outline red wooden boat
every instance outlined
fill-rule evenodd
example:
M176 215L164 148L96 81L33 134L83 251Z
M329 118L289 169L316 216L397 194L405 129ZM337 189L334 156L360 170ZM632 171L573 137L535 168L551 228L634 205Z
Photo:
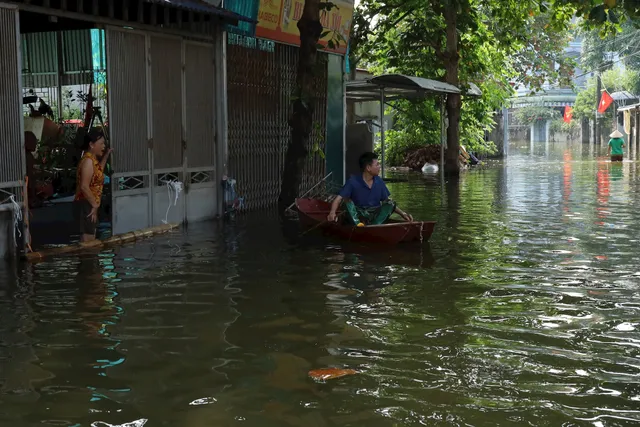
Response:
M371 243L379 243L393 245L403 242L420 241L428 241L432 234L436 223L432 221L422 221L412 222L393 220L381 225L369 225L362 227L351 226L340 223L331 223L326 220L331 208L331 204L322 200L301 198L296 200L296 205L298 209L301 223L307 227L320 229L326 233L352 242Z

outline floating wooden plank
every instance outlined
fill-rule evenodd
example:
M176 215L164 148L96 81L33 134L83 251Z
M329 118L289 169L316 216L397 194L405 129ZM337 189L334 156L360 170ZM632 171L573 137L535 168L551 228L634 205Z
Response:
M178 227L180 224L165 224L110 237L104 240L97 240L86 242L82 242L35 252L28 253L23 257L30 262L37 262L48 257L64 254L80 252L87 249L98 248L109 246L118 245L143 239L166 233Z

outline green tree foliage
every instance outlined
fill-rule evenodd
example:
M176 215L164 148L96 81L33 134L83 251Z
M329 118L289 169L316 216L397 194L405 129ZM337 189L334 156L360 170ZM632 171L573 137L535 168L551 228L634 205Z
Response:
M580 64L586 71L604 71L612 68L615 54L621 58L621 63L630 68L635 69L640 69L640 31L632 21L626 21L613 31L602 35L600 30L580 28L578 35L583 38L583 43Z
M618 91L627 91L632 92L636 91L638 85L639 75L638 71L618 67L613 69L605 71L601 76L601 81L604 89L608 90L611 93Z
M577 95L574 107L574 119L593 119L594 117L596 106L596 83L594 78L588 80L586 88L580 91Z
M440 120L438 110L434 103L414 102L405 100L396 102L395 109L394 124L393 128L385 133L386 142L385 147L385 157L386 161L389 166L398 166L402 165L405 154L410 150L421 147L428 144L440 144Z
M632 0L554 0L549 4L556 21L560 23L566 19L567 15L572 16L577 16L582 18L582 27L589 29L597 29L602 35L611 34L618 31L621 23L637 21L640 17L640 2Z
M491 112L498 108L512 92L508 83L512 81L536 88L547 82L569 83L573 66L563 55L563 49L569 39L570 20L575 16L582 17L581 25L586 28L599 28L603 34L611 34L630 18L639 17L640 2L608 0L554 0L549 2L501 0L362 0L358 11L354 45L358 52L353 55L363 60L371 68L386 72L398 72L442 80L465 89L470 81L478 83L485 94L481 100L463 104L457 95L449 96L447 100L447 112L449 123L447 131L447 172L457 173L457 158L460 141L470 146L483 144L480 129L492 126L486 123Z
M573 64L564 54L563 49L569 39L567 31L552 31L552 16L548 13L541 13L536 2L456 0L442 1L408 0L392 4L393 0L363 0L358 10L357 55L373 73L400 73L447 81L466 90L469 83L476 83L484 93L480 100L462 97L464 102L446 105L450 127L458 120L459 132L456 136L449 132L447 136L448 145L456 160L459 142L476 152L491 152L496 149L492 141L485 141L485 132L494 127L493 114L513 93L511 82L537 87L548 81L570 80ZM388 140L399 147L411 147L421 140L425 143L439 143L439 137L424 138L425 132L417 129L420 123L429 123L429 118L437 113L437 106L430 102L426 108L419 103L412 103L399 112L395 130ZM451 27L451 20L455 21L457 39L454 52L447 37ZM448 7L458 12L453 16L447 11ZM437 122L434 131L440 131ZM413 119L416 125L408 125Z

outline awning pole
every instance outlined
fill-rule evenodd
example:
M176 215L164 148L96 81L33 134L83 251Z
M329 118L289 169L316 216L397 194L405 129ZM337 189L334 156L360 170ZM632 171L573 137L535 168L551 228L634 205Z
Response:
M382 86L380 89L380 122L381 154L381 173L383 180L385 176L385 135L384 122L385 100L385 96L384 89Z

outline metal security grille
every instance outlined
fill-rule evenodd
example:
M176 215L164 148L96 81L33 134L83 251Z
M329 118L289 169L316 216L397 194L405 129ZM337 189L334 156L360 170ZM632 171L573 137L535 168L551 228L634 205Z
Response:
M238 183L238 191L245 201L244 208L251 209L267 208L276 204L280 188L285 152L290 136L288 121L292 92L297 72L298 48L284 45L276 44L274 53L266 52L229 44L227 53L228 95L228 109L229 173ZM326 126L327 74L326 55L320 54L319 72L317 78L315 127L309 147L310 151L315 144L324 150L324 135ZM324 160L318 155L312 155L307 162L300 191L304 191L324 176L325 166Z
M0 6L0 134L0 188L5 188L5 191L0 191L0 205L6 198L8 191L15 196L17 201L20 197L21 191L8 190L20 186L25 174L22 124L22 101L19 69L17 11L13 9L7 9Z
M325 176L326 166L326 161L323 156L317 151L313 152L315 143L318 144L317 148L325 154L327 100L328 68L328 62L327 55L321 54L318 59L319 65L319 71L314 86L316 90L315 96L316 102L313 121L315 125L312 132L309 146L310 156L303 171L303 175L300 186L300 195L316 184Z

